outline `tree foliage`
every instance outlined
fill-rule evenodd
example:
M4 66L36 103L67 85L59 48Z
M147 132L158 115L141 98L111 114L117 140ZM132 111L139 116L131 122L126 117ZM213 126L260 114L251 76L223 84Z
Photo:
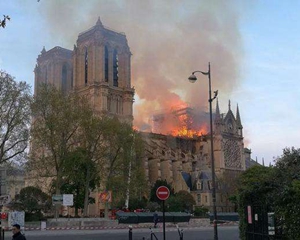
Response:
M0 164L6 162L15 158L23 154L27 147L29 135L30 113L30 106L32 99L30 93L30 89L29 85L24 82L16 82L13 77L6 73L0 70Z
M240 225L239 223L240 231L240 237L242 240L246 239L246 231L247 227L246 216L245 210L248 205L252 206L257 205L265 208L267 206L271 207L272 203L268 196L272 191L273 189L271 180L272 178L273 169L266 167L258 165L259 166L254 166L248 169L243 173L241 175L238 182L239 183L238 194L238 209L240 220Z
M140 199L145 195L147 195L147 186L142 158L143 146L143 142L139 134L132 129L132 126L124 122L120 122L118 119L114 118L109 121L109 130L105 137L105 141L107 144L107 151L105 167L102 171L101 175L105 183L106 190L111 190L113 194L113 205L123 200L125 205L126 196L126 192L129 191L129 196L133 199L137 198Z
M226 207L231 207L233 204L234 206L235 211L237 211L237 203L236 196L238 188L238 179L241 173L239 172L241 171L234 171L226 170L218 180L218 182L220 185L219 193L223 195L225 198L222 203L225 204Z
M51 208L51 197L38 188L31 186L30 186L22 189L21 189L20 193L16 196L15 200L12 202L11 207L15 210L21 211L25 211L26 215L31 216L35 216L39 218L44 214L42 213L48 212ZM37 219L35 220L39 220L41 219Z
M201 217L207 217L207 213L209 212L209 209L205 207L201 206L202 207L196 206L194 210L194 216Z
M88 156L86 149L79 147L73 151L67 156L65 169L63 182L61 188L61 194L74 194L74 200L75 216L78 216L78 210L84 208L85 192L86 191L85 184L87 180L87 169L90 169L91 175L94 177L88 179L88 191L92 191L95 190L99 183L100 179L96 172L97 167L94 162L87 158ZM96 199L89 197L88 199L88 203L94 203Z
M292 148L287 148L283 150L283 155L278 160L275 166L274 180L276 181L276 191L274 188L274 193L272 198L274 201L274 206L275 212L280 219L284 219L283 224L284 232L289 239L300 239L300 204L299 200L300 194L300 149Z
M35 97L32 107L33 117L34 117L31 131L32 143L29 166L39 177L53 177L56 183L56 194L59 194L62 183L63 174L68 154L78 145L78 140L75 136L79 129L81 117L90 109L84 105L84 100L73 94L64 95L62 92L50 85L43 85L38 88L38 93Z
M180 191L169 197L170 198L166 200L166 204L168 208L168 211L173 212L187 212L191 213L193 209L193 205L197 204L196 203L193 197L189 192L182 190Z
M240 186L238 196L240 220L241 239L245 239L246 220L245 209L247 205L256 205L264 207L268 211L274 211L276 219L280 221L277 222L277 227L283 229L285 236L289 239L300 239L300 221L299 217L300 213L300 205L299 201L300 193L300 149L290 148L285 148L283 154L277 161L274 167L255 166L249 169L242 174L239 181Z
M8 15L3 15L3 19L1 20L0 21L0 27L5 28L6 26L7 19L9 22L10 18Z
M34 116L32 131L32 148L29 169L36 173L36 178L41 177L49 177L53 179L55 186L56 194L59 194L63 187L68 189L68 191L78 191L78 196L82 197L84 191L84 215L87 214L90 193L101 179L99 191L107 191L109 190L113 192L113 204L118 203L122 198L125 202L125 196L128 189L130 193L130 197L135 198L142 198L146 193L146 183L142 157L142 150L143 146L141 138L132 128L130 124L120 121L116 118L95 114L89 102L84 98L72 93L66 95L52 86L44 85L39 89L32 105L32 109ZM72 163L76 161L76 166Z

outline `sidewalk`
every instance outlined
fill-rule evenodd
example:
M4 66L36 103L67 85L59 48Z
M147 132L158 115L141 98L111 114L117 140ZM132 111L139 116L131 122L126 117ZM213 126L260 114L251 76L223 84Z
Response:
M100 230L119 229L128 229L129 224L119 224L118 225L117 221L112 220L110 223L105 226L51 226L47 227L43 230L93 230ZM208 219L201 219L201 221L200 222L198 218L195 222L195 219L191 219L189 223L178 223L179 228L194 228L205 227L209 227L213 226L209 221ZM131 225L133 229L146 229L153 228L153 224L151 223L145 223L141 224L130 224ZM229 222L219 223L218 226L238 226L238 222ZM36 226L37 227L26 227L26 224L25 227L25 231L34 231L41 230L41 228ZM166 228L176 228L176 224L172 223L166 223ZM160 229L162 227L162 223L160 221L159 225Z

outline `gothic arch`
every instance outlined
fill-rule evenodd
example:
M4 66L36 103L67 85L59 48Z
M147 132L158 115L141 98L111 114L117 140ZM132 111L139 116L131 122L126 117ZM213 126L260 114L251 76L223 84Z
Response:
M109 76L109 51L107 45L105 45L104 48L104 67L105 81L108 82Z
M67 63L63 63L62 67L61 82L61 88L63 93L66 93L67 89L67 81L68 69L69 69L67 65Z
M119 82L119 59L118 52L115 48L113 51L113 86L118 87L119 83L118 80Z
M85 86L88 82L88 48L86 45L84 48L84 78Z

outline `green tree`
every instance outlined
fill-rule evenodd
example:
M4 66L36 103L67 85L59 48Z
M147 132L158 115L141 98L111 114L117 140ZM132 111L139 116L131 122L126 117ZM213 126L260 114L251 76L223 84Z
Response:
M194 210L194 216L199 217L207 217L207 213L209 212L209 209L203 206L199 207L200 206L196 206Z
M26 215L32 218L29 220L41 220L39 219L34 219L36 218L40 218L44 215L41 213L48 212L51 208L51 199L48 195L38 188L31 186L22 189L18 195L16 195L16 197L12 204L11 204L13 209L21 211L25 211Z
M275 188L274 181L274 169L262 166L254 166L248 169L243 173L241 175L238 181L238 185L239 185L237 197L238 199L238 209L240 220L240 237L242 240L246 239L245 233L247 225L246 219L245 210L248 205L254 206L255 205L271 209L273 208L273 197L271 197Z
M223 196L226 198L222 201L222 205L224 204L227 208L232 207L233 205L235 213L237 210L237 197L236 197L238 189L238 179L241 173L240 171L234 171L226 170L218 180L218 184L222 187L217 191Z
M285 237L288 239L300 239L300 221L299 217L300 211L300 205L299 201L300 193L300 149L292 148L283 149L283 154L277 161L274 167L255 166L245 171L239 178L239 187L237 197L239 205L240 225L240 236L242 240L246 239L245 233L247 225L245 211L247 205L258 206L262 207L269 212L275 212L275 215L277 226L283 229Z
M37 174L36 178L45 177L53 178L56 184L55 189L56 194L60 194L60 191L67 158L69 153L78 145L78 139L76 138L80 125L80 119L85 113L86 107L83 100L76 95L72 94L64 95L61 91L50 85L41 85L38 89L38 93L35 97L32 106L33 117L34 117L31 130L32 144L30 155L30 160L28 164L32 174Z
M109 130L105 137L105 141L107 144L107 152L104 170L101 175L105 183L106 190L112 190L113 194L113 205L120 202L122 198L125 205L126 193L129 193L130 198L137 198L141 199L147 193L146 189L147 185L145 177L145 173L142 159L143 143L139 134L132 129L132 126L125 122L121 122L117 118L111 119Z
M277 161L274 169L275 173L273 178L275 183L274 192L272 196L272 199L274 202L275 213L278 219L284 219L282 226L284 230L285 235L290 239L300 239L300 204L299 200L300 194L300 149L293 148L287 148L283 150L283 154Z
M142 148L143 144L140 136L133 130L131 125L120 121L116 118L96 114L88 102L74 94L65 95L60 91L51 86L47 86L43 85L39 90L32 106L32 110L34 114L34 118L32 130L32 148L29 166L33 173L37 173L37 178L42 176L53 178L55 185L56 194L60 194L64 179L68 178L70 169L68 166L67 160L70 155L78 146L82 149L81 158L85 168L82 169L84 173L82 178L84 185L84 215L87 215L89 200L90 188L96 178L100 177L101 181L101 187L103 191L109 190L113 191L113 198L115 203L125 198L126 192L129 191L131 196L140 198L144 196L146 187L145 173L143 169L142 152Z
M91 175L95 177L88 180L89 184L89 191L95 190L99 183L100 179L96 172L97 167L94 162L87 158L89 156L84 148L79 147L71 152L66 159L66 163L63 183L60 191L64 194L74 194L74 200L75 216L78 216L78 209L84 209L85 189L86 191L85 185L87 177L87 169L90 169ZM94 203L96 199L89 197L88 203Z
M89 197L91 185L95 185L95 180L98 179L98 181L101 174L102 166L106 164L107 150L107 142L105 141L105 137L108 133L110 128L110 123L111 119L104 117L100 117L94 114L92 110L86 111L85 115L81 118L80 123L80 129L79 133L80 145L83 150L81 156L82 162L85 166L82 181L84 185L84 209L83 213L85 217L87 214L89 201Z
M2 71L0 71L0 141L0 164L15 159L23 154L28 144L29 133L30 115L30 106L32 98L29 85L24 82L16 82L13 77L6 73Z
M192 212L193 208L193 204L194 206L196 203L193 197L189 192L182 190L180 191L169 197L170 198L166 200L166 204L168 207L168 211L173 212Z
M133 197L131 198L130 199L129 204L129 208L132 212L133 211L137 209L145 209L147 205L147 199L144 197L140 198Z

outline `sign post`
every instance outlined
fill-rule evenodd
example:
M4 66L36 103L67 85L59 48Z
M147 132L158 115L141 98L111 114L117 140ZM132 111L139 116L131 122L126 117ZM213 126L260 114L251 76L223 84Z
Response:
M167 239L166 238L165 233L165 200L167 200L169 198L170 194L170 190L165 186L161 186L157 188L156 193L157 198L161 200L163 205L163 240Z
M70 220L69 210L69 206L73 206L73 194L63 194L63 205L66 206L67 206L68 221L69 220Z
M252 212L250 204L248 207L247 205L248 219L248 224L252 224Z

